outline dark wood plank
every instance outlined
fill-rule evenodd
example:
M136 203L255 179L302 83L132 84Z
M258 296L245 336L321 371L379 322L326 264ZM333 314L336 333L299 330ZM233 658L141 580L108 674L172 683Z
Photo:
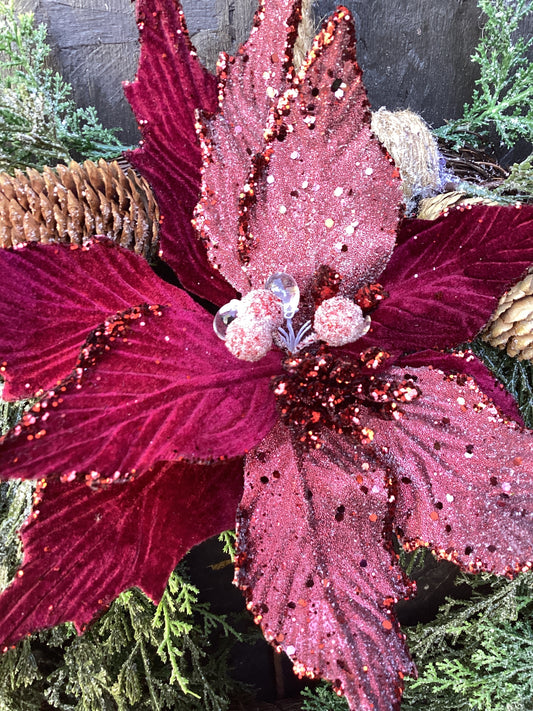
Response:
M419 112L433 125L441 125L445 119L461 116L463 103L470 100L478 68L469 59L480 36L481 17L475 0L343 0L353 12L357 27L359 61L365 73L365 81L373 107L410 108ZM47 22L56 65L75 88L75 98L82 105L95 104L105 125L123 125L129 140L136 140L135 120L122 96L121 81L134 77L138 51L137 36L132 3L128 0L15 0L18 8L35 10L37 20ZM257 0L183 0L190 32L201 56L212 70L220 49L232 50L247 37ZM337 0L315 0L316 22L334 10ZM524 26L524 31L533 32L533 18Z

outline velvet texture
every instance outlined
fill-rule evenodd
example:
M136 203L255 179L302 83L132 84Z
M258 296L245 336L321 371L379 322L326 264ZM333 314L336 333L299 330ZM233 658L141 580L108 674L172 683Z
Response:
M0 359L5 384L3 394L4 400L31 397L39 388L48 389L70 374L88 334L108 317L142 303L166 304L176 290L155 277L153 272L145 261L127 250L118 251L109 240L102 240L99 247L91 250L57 245L45 246L31 243L20 249L1 251L0 299L2 306L2 326L0 330Z
M210 466L161 462L130 483L94 490L82 483L62 483L53 479L40 482L36 494L34 512L22 530L24 562L13 582L1 596L0 636L4 644L13 643L34 630L73 620L79 632L122 591L133 586L139 587L157 603L160 599L170 574L179 561L192 546L231 527L234 521L235 509L242 492L242 466L239 460Z
M403 238L400 230L400 242L379 281L390 294L375 314L369 338L388 350L413 351L450 348L474 337L483 326L494 309L501 294L522 277L533 260L533 245L530 238L533 228L533 210L529 207L477 207L467 211L456 209L433 223L421 222L422 230L416 234L416 221L407 228L409 238Z
M163 283L139 257L104 240L74 253L64 246L32 245L16 252L2 251L0 258L6 282L19 278L20 269L9 270L13 255L17 256L16 266L26 251L29 255L26 276L39 305L50 293L44 280L32 281L31 265L38 259L41 267L49 260L50 270L67 255L75 268L64 273L56 303L65 295L73 294L76 302L98 303L108 284L135 283L137 274L145 272L144 293L124 294L130 297L130 308L108 313L105 321L87 334L79 359L71 364L72 374L52 387L12 431L2 438L0 465L3 477L41 478L59 473L65 477L94 472L100 478L124 478L144 472L158 461L207 459L242 455L272 428L276 417L274 398L270 388L270 377L279 371L279 355L273 352L256 365L235 359L213 333L212 318L182 290ZM32 338L38 350L41 333L39 320L29 320L30 328L26 327L27 312L18 314L18 332L25 334L35 324ZM80 324L69 318L57 325L61 334ZM153 302L159 295L171 300L166 305ZM84 266L90 278L78 279ZM39 283L45 284L45 297L39 295ZM44 346L49 345L47 329Z
M491 314L498 297L533 262L533 209L478 207L430 222L404 221L397 246L384 272L398 213L396 171L370 137L349 12L340 8L319 36L300 79L291 66L291 48L299 15L299 1L261 1L250 42L219 69L220 93L191 50L180 5L172 0L139 0L138 17L142 47L138 80L126 90L143 128L144 144L131 158L154 187L162 212L162 253L189 290L220 305L235 293L211 266L189 223L201 188L201 149L195 133L196 110L221 111L215 119L201 116L205 183L195 221L210 244L210 255L237 289L248 290L251 282L242 266L250 267L260 287L268 269L295 268L305 292L321 266L335 267L344 296L379 278L389 295L371 312L372 330L355 344L324 352L341 362L333 383L322 377L325 364L312 351L276 425L275 397L282 401L282 381L292 357L276 348L254 365L233 358L212 331L211 318L186 292L160 282L141 259L102 240L79 251L50 244L0 252L2 314L6 329L0 336L0 366L13 396L43 388L43 397L0 445L1 475L40 479L34 511L24 532L24 563L15 581L0 597L0 637L12 643L31 630L69 619L81 628L123 589L137 584L157 601L172 568L190 546L231 525L242 485L240 459L220 462L218 458L246 456L246 484L239 510L239 582L268 638L291 656L298 672L330 678L354 710L398 711L404 674L414 672L391 606L410 591L391 547L395 530L408 548L423 543L467 569L513 574L533 561L532 485L532 436L501 415L469 376L474 375L509 417L517 413L478 360L442 353L474 336ZM357 175L358 203L351 205L349 168ZM311 219L319 237L315 253L305 232ZM303 317L311 317L314 304L304 296ZM314 439L300 428L311 421ZM290 208L296 228L283 221ZM337 413L339 396L350 408ZM321 419L329 408L338 419Z
M195 128L195 110L217 111L217 80L202 67L190 42L182 9L177 0L140 0L137 4L137 18L141 47L141 51L136 79L133 83L124 85L125 94L136 115L143 138L139 148L128 154L128 158L150 183L156 196L161 213L160 234L161 256L174 270L185 288L194 293L217 304L222 304L232 297L233 291L208 262L205 249L196 236L191 224L194 208L199 198L201 159L200 147Z

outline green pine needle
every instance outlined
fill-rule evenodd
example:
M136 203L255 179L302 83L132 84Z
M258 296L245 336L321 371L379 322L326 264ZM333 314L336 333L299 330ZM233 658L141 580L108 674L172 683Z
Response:
M227 674L227 655L231 646L242 637L224 616L213 614L206 603L199 603L198 589L188 581L182 568L174 571L158 608L136 588L126 591L113 602L105 615L79 638L71 624L63 625L34 635L0 657L0 711L32 711L43 706L45 699L51 708L65 711L226 711L235 686Z
M508 177L493 192L498 196L509 194L513 195L513 200L532 200L533 196L533 153L521 163L517 163L511 166L510 173Z
M100 122L94 107L78 108L72 98L72 87L46 65L51 50L46 41L46 26L42 24L36 27L32 13L15 14L14 0L0 0L0 170L11 172L29 167L41 168L45 165L70 162L74 157L86 159L114 158L128 147L123 145L116 136L117 129L106 129Z
M235 561L236 549L236 534L235 530L227 530L218 535L218 539L223 547L223 552L228 555L232 563L236 562Z
M533 362L525 360L521 361L508 355L505 351L494 347L479 339L469 345L473 352L485 363L506 389L516 400L525 423L528 428L533 428Z
M478 0L478 5L487 18L482 37L471 59L480 66L480 74L471 103L464 106L463 118L448 123L435 131L436 135L451 142L457 147L465 144L480 145L489 141L494 131L504 146L511 147L521 138L533 143L533 65L527 57L533 44L533 36L527 39L518 36L520 23L533 12L533 0Z

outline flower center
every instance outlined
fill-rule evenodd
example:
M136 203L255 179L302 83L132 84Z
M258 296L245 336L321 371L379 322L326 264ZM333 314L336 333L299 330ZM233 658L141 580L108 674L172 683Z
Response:
M215 316L213 326L218 337L225 341L227 348L237 358L253 362L265 356L274 344L291 353L297 353L303 346L319 340L333 346L341 346L355 341L365 334L370 326L370 317L363 314L363 309L375 306L381 295L369 300L368 295L373 287L366 287L357 294L355 301L338 295L340 276L324 265L317 272L311 294L317 306L312 323L309 319L296 332L293 325L293 318L299 309L300 291L295 279L287 273L275 273L268 278L263 289L257 289L250 292L240 300L235 299L221 307ZM365 293L362 302L363 307L356 301Z
M420 394L420 388L415 384L416 376L407 375L402 380L391 377L383 368L390 355L376 348L368 351L352 361L336 358L324 344L314 344L286 358L283 364L284 374L274 379L273 386L282 421L289 427L303 447L319 449L322 445L321 432L325 427L338 433L356 437L361 444L370 444L374 436L372 429L365 425L365 413L371 412L384 419L397 420L403 415L401 404L415 400Z

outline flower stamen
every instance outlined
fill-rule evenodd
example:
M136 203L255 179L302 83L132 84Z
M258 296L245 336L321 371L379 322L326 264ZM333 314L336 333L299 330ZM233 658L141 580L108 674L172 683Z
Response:
M278 334L283 345L290 353L294 353L303 339L308 334L312 327L311 321L309 320L302 325L296 334L295 334L292 322L292 318L286 318L287 331L281 327L278 328Z

